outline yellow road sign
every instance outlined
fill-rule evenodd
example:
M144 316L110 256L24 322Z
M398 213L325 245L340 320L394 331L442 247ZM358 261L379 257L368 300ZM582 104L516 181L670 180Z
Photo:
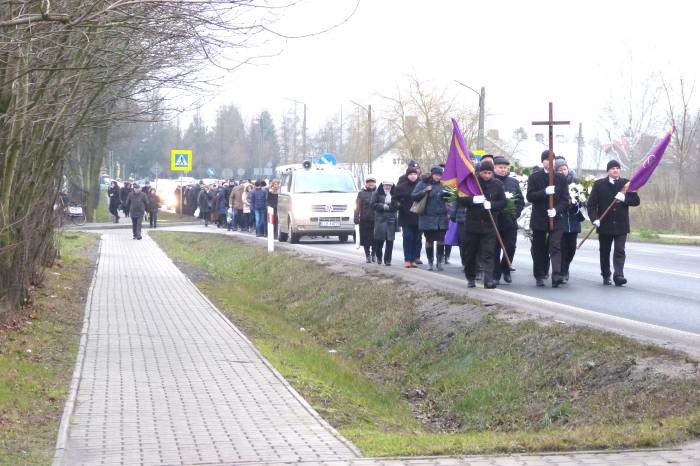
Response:
M192 171L192 150L174 149L171 152L171 171Z

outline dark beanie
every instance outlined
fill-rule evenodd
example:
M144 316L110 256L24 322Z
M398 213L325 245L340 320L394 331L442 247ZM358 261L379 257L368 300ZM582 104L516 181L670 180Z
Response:
M431 174L438 174L442 175L444 173L444 169L438 165L433 165L430 170Z
M413 173L418 174L418 169L414 167L410 167L406 169L405 174L407 175Z
M501 156L499 155L494 158L494 165L510 165L509 161L505 158L507 157Z
M410 160L408 163L408 167L411 168L418 168L420 167L418 162L415 160Z
M494 165L491 161L487 160L484 161L479 164L479 170L482 171L489 171L493 172L494 170Z
M620 163L616 160L610 160L607 165L606 171L607 170L609 170L614 167L621 168L621 167Z
M549 157L549 152L548 150L544 150L541 155L541 161L543 161Z

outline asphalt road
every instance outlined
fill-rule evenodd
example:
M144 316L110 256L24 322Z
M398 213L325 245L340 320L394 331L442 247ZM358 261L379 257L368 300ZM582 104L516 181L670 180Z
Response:
M536 287L532 273L532 263L529 250L529 240L520 237L513 265L512 284L501 283L500 288L512 292L651 324L700 334L700 248L693 246L679 246L642 243L628 243L626 248L627 256L625 271L628 284L622 287L603 286L600 274L597 239L589 239L577 253L571 266L569 283L556 289L551 288L549 281L544 289ZM321 249L356 254L359 261L364 262L364 254L351 243L341 244L334 238L301 239L301 244L311 244ZM433 272L463 278L458 249L453 247L450 264L445 266L444 272ZM403 267L403 259L400 233L394 244L392 267Z

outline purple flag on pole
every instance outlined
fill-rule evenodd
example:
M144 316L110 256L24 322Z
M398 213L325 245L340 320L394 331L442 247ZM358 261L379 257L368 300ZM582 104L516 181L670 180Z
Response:
M453 117L452 121L453 127L453 133L450 148L445 166L442 183L448 185L458 188L459 195L464 196L470 196L482 194L481 193L476 176L474 159L470 151L467 149L457 122Z
M636 191L645 185L660 162L674 132L676 128L672 128L660 141L646 158L641 165L626 184L625 191Z

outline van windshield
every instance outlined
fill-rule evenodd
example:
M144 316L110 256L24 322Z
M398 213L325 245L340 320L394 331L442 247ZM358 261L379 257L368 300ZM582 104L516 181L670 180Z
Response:
M350 173L341 171L337 172L321 171L311 171L299 171L295 173L294 192L299 193L312 193L333 192L348 193L357 191L352 177Z

